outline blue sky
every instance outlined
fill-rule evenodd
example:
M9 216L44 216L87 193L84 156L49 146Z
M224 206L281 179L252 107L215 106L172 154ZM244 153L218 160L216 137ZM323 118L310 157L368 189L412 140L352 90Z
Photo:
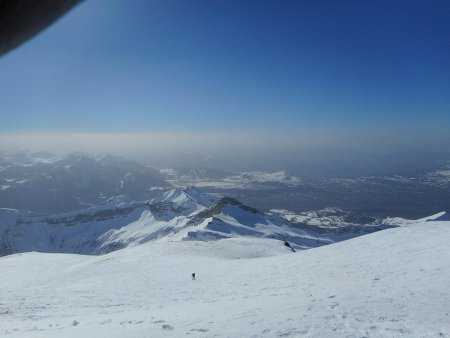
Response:
M115 133L146 132L169 133L190 132L195 133L270 132L292 134L303 132L398 130L447 130L450 126L450 1L317 1L157 0L87 0L37 37L0 59L0 133L63 132Z
M368 174L380 166L408 169L430 161L429 156L447 160L450 148L450 1L380 0L372 1L202 0L87 0L37 37L0 59L0 149L48 150L59 153L72 151L105 152L132 157L156 165L192 165L274 170L309 167L312 174L344 172L350 175L359 165Z

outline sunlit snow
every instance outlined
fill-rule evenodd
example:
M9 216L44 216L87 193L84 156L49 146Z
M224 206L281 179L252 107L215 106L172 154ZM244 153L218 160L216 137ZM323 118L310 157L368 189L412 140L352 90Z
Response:
M211 242L180 242L148 243L101 256L33 253L17 254L0 258L1 279L0 332L1 337L41 337L45 338L98 337L277 337L291 336L323 337L447 337L450 333L450 299L447 294L450 277L450 221L430 220L379 232L339 243L295 253L288 250L279 242L266 239L228 239ZM196 272L196 280L191 280L191 272Z

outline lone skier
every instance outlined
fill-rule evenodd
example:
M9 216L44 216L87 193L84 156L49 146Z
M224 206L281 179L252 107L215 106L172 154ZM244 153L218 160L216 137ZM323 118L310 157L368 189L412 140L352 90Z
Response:
M195 280L195 273L192 273L192 280Z

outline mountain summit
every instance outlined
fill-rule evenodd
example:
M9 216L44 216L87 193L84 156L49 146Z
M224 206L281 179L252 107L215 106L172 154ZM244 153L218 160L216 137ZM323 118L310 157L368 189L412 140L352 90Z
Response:
M124 196L117 196L104 203L84 209L65 213L48 215L9 209L0 209L0 250L2 255L28 251L58 252L92 254L100 254L151 241L184 241L189 240L212 241L229 238L264 238L276 241L290 242L294 249L308 248L331 243L331 241L312 232L291 226L281 219L268 216L231 198L223 198L217 201L211 198L198 188L189 187L184 189L177 188L161 193L150 201L135 202Z

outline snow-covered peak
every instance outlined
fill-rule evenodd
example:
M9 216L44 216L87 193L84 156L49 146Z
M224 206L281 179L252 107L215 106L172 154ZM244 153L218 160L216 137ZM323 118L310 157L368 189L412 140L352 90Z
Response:
M235 200L228 197L215 201L197 188L190 187L183 189L177 188L164 192L150 202L134 202L127 196L121 195L112 197L102 204L93 205L85 209L58 214L48 215L22 213L18 211L0 211L0 223L9 227L0 230L0 255L36 250L48 252L65 252L89 254L100 254L151 241L216 240L230 238L264 238L279 241L288 241L296 248L307 248L330 243L330 242L299 229L289 226ZM12 232L7 229L13 228Z
M184 194L190 198L196 201L197 203L206 207L209 207L214 204L215 201L206 194L206 193L199 189L193 186L189 186L184 189L183 190Z
M171 204L180 209L188 210L192 212L208 208L212 206L214 202L211 198L198 188L192 187L183 188L176 188L162 193L156 197L151 201L151 204L163 203L167 203Z
M275 214L265 214L230 197L224 197L216 202L198 188L189 187L184 189L176 188L165 192L148 202L135 202L123 195L113 197L102 204L92 206L86 209L51 215L30 214L12 210L0 210L0 255L36 250L48 252L64 252L90 254L101 254L148 242L166 242L191 240L210 241L233 238L269 239L286 243L293 249L305 249L328 244L364 234L370 232L422 222L448 220L449 216L444 212L421 220L411 221L400 219L389 219L376 226L357 228L353 227L347 231L319 231L317 227L302 226L290 223Z

